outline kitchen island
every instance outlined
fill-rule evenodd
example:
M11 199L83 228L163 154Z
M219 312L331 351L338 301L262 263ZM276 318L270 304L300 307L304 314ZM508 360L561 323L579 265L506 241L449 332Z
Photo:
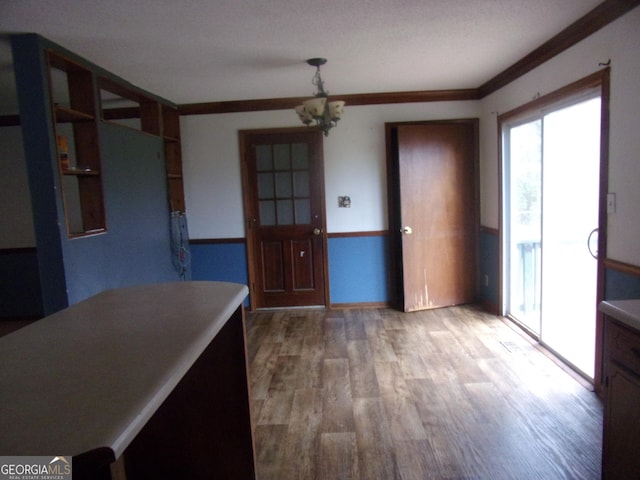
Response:
M219 478L254 479L255 473L247 374L243 302L249 290L244 285L222 282L176 282L108 290L45 318L0 339L0 455L63 455L73 457L73 479L90 478Z

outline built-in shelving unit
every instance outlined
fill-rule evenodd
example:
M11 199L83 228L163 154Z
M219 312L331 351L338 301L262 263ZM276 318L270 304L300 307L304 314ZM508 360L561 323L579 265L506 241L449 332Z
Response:
M49 80L56 140L58 149L57 153L61 182L67 232L70 237L77 237L106 231L106 222L101 172L100 147L96 110L95 79L91 70L56 52L48 51Z
M185 212L184 194L182 168L179 114L176 108L172 108L167 106L162 106L163 131L167 176L169 201L171 211Z
M163 138L166 165L169 211L185 212L181 152L179 115L176 107L166 104L130 85L98 72L54 51L47 51L51 98L66 225L68 236L72 238L104 232L108 229L104 203L100 154L99 122L108 122Z

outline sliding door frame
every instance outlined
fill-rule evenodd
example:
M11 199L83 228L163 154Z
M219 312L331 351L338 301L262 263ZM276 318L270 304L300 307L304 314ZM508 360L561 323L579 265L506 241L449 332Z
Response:
M498 165L500 185L499 192L499 220L500 224L499 247L500 262L499 269L499 305L501 314L505 315L504 282L504 247L506 229L505 224L506 220L504 212L504 191L505 179L503 142L503 132L507 125L567 101L591 90L599 89L601 101L600 162L598 221L599 233L598 238L597 293L597 304L604 299L605 289L605 262L607 249L607 205L609 150L609 114L610 92L610 68L605 68L597 72L498 116L497 120L498 136ZM598 394L602 394L602 363L603 321L601 312L593 312L596 316L594 388Z

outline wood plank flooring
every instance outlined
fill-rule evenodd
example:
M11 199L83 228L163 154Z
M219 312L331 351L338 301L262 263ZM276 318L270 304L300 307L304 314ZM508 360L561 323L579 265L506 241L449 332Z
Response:
M259 480L425 480L600 479L602 408L598 397L562 370L528 340L501 320L470 305L405 314L388 309L338 310L294 310L247 313L247 329L258 476Z

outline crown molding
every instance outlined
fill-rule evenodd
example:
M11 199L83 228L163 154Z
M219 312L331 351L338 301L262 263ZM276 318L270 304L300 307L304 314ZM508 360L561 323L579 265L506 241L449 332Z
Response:
M517 62L482 85L478 89L481 99L501 88L534 69L545 62L583 40L636 7L640 4L640 0L606 0L569 26Z

